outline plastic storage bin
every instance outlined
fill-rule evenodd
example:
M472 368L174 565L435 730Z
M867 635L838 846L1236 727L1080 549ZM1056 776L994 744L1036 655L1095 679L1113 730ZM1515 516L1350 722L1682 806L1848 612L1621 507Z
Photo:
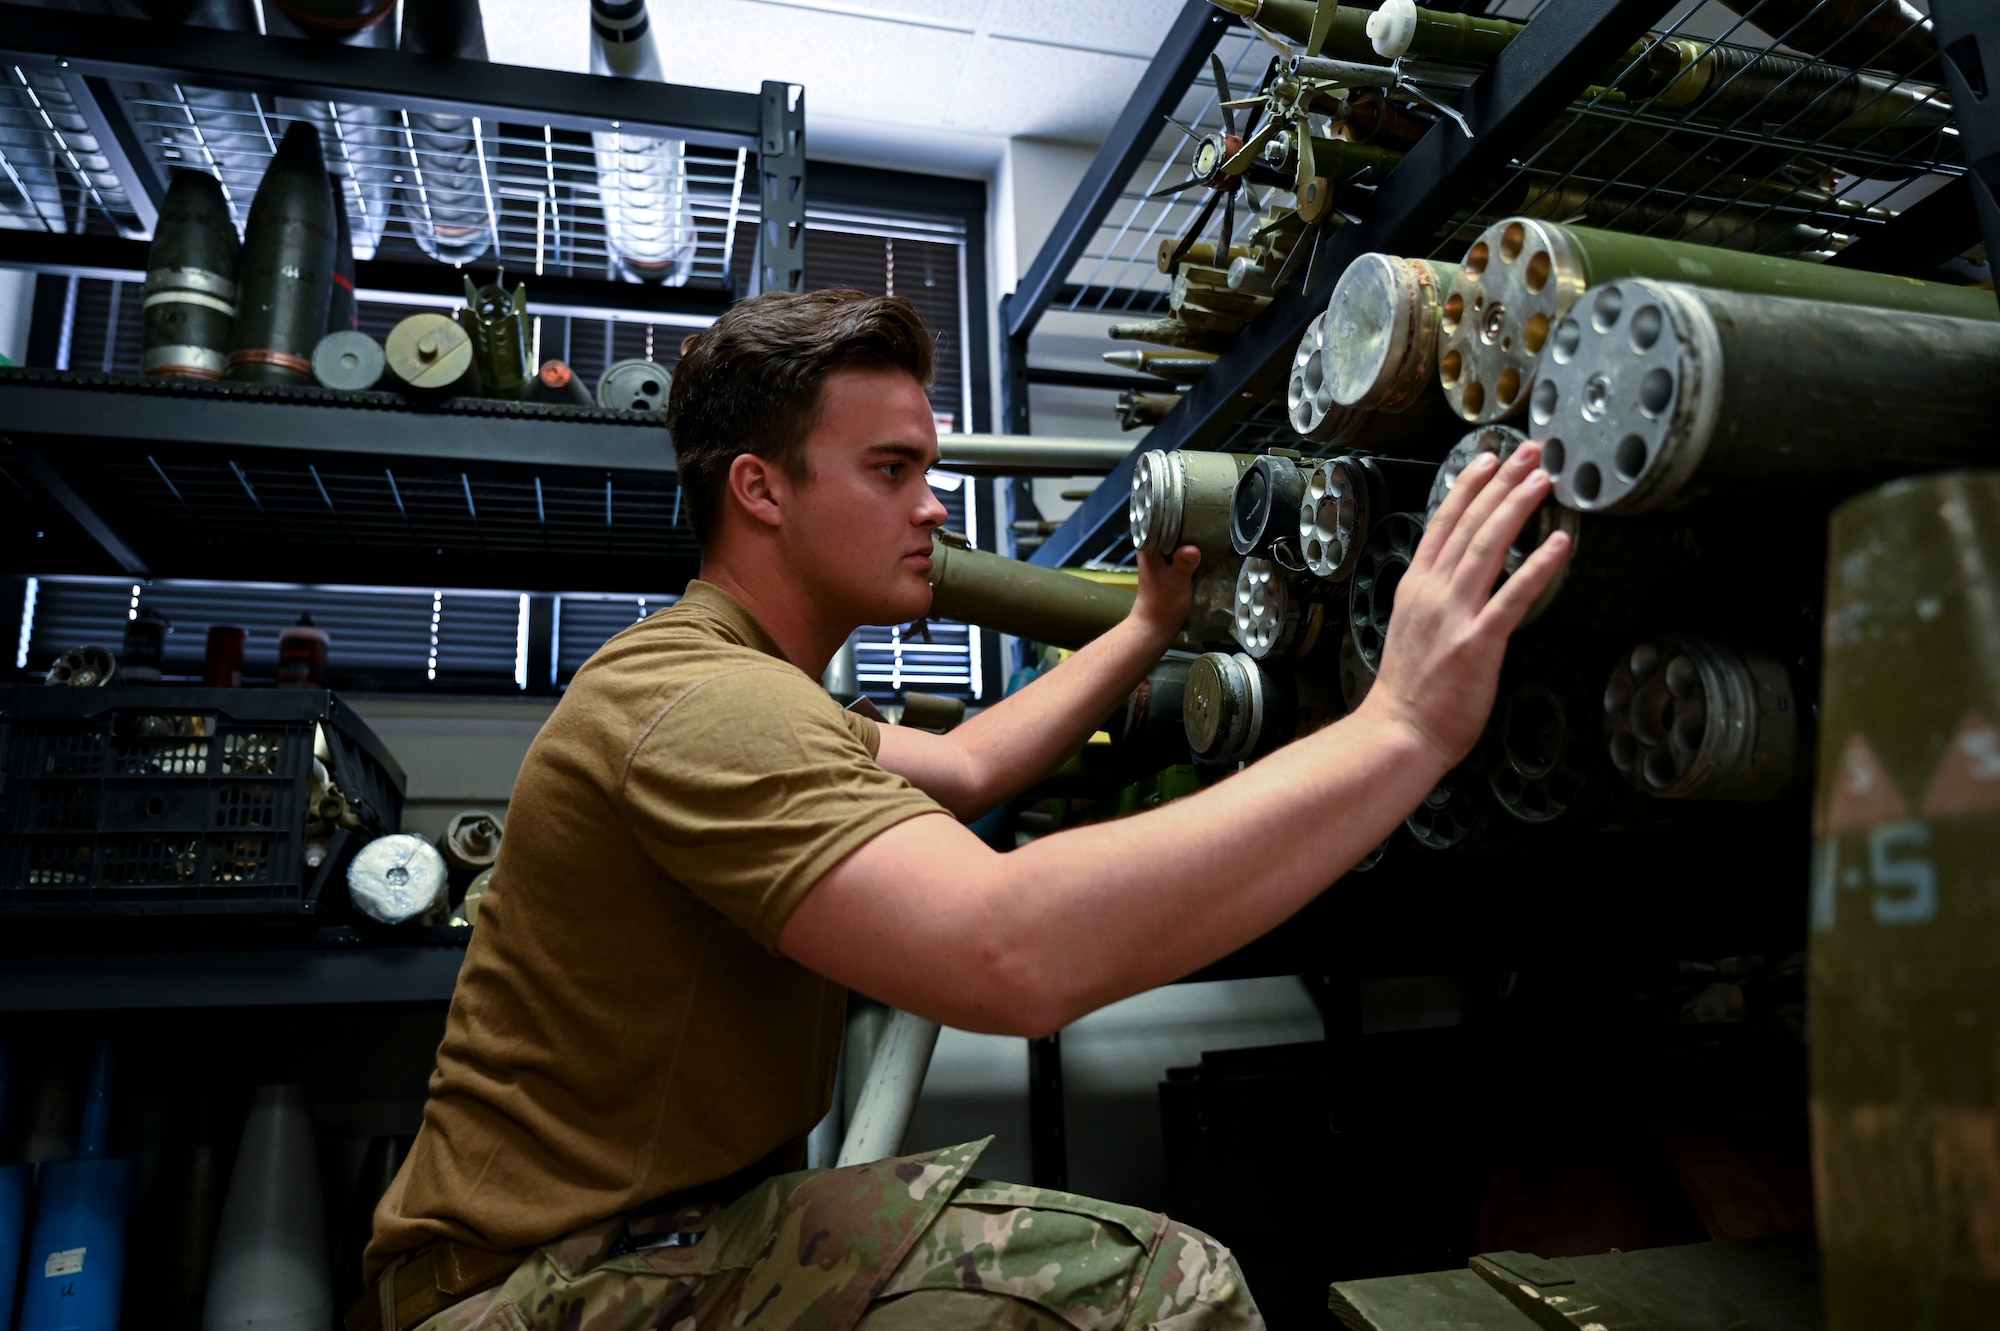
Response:
M366 724L329 691L156 687L62 688L28 685L0 689L0 917L98 916L299 917L314 914L322 890L362 841L399 828L405 775ZM324 740L327 770L352 812L317 868L306 865L316 730Z

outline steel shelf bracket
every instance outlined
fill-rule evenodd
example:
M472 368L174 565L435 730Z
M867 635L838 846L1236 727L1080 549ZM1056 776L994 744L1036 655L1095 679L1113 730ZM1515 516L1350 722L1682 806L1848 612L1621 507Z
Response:
M761 185L762 212L756 257L757 291L804 291L806 208L805 90L801 85L766 81L760 94L761 124L758 168Z

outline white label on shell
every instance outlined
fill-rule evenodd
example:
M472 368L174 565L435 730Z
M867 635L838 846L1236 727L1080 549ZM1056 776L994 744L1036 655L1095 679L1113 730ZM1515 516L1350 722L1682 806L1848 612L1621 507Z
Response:
M51 1252L47 1257L45 1263L45 1279L81 1273L87 1249L83 1247Z

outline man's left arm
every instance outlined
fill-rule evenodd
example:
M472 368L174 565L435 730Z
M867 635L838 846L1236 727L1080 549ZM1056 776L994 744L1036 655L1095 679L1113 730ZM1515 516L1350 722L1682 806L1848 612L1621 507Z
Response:
M1171 563L1147 552L1139 555L1140 588L1131 613L1119 624L1081 649L1057 668L943 736L892 726L882 727L878 762L939 802L962 821L970 822L1030 786L1078 750L1137 686L1182 629L1191 603L1191 579L1200 557L1194 547L1182 547Z

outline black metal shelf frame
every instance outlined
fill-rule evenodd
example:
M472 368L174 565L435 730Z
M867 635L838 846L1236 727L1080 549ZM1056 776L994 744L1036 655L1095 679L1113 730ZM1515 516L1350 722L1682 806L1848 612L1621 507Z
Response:
M1895 150L1887 140L1847 143L1852 162L1908 166L1912 181L1865 193L1858 175L1834 192L1775 176L1754 154L1824 147L1824 138L1742 115L1725 124L1677 120L1648 110L1614 116L1602 91L1576 105L1618 57L1675 9L1670 0L1547 0L1458 103L1472 133L1440 120L1375 188L1368 214L1333 230L1300 281L1278 294L1139 446L1031 557L1045 566L1124 558L1125 502L1136 457L1147 449L1250 447L1290 434L1277 400L1297 341L1323 306L1333 280L1357 255L1374 250L1455 258L1474 219L1540 205L1605 226L1673 237L1684 234L1688 199L1755 235L1728 240L1747 248L1775 248L1765 234L1836 231L1843 246L1830 263L1905 273L1926 273L1979 241L1975 195L1991 236L2000 225L2000 111L2000 39L1991 5L1945 0L1934 5L1962 161ZM1200 0L1191 0L1020 288L1003 306L1003 383L1006 429L1027 431L1026 335L1072 280L1073 268L1157 137L1162 117L1188 87L1228 18ZM1668 130L1706 145L1709 155L1669 169L1642 144L1620 156L1603 149L1621 131L1667 139ZM1723 46L1744 26L1738 22L1718 38L1697 40ZM1756 54L1776 47L1779 38L1742 48ZM1699 6L1674 19L1677 32Z
M0 263L42 271L122 276L135 270L131 251L106 241L149 236L173 165L187 161L218 173L240 220L286 121L304 118L321 124L362 255L369 258L399 199L412 216L431 212L423 175L440 125L458 125L472 137L466 200L484 220L483 249L469 262L507 264L550 313L713 315L726 299L739 231L757 230L754 288L797 289L803 274L804 92L797 84L766 83L758 94L720 91L41 9L0 3L0 195L26 202L0 221ZM690 275L680 287L616 281L591 136L613 133L681 142L695 242ZM440 296L456 290L457 273L406 241L357 274L362 287Z

